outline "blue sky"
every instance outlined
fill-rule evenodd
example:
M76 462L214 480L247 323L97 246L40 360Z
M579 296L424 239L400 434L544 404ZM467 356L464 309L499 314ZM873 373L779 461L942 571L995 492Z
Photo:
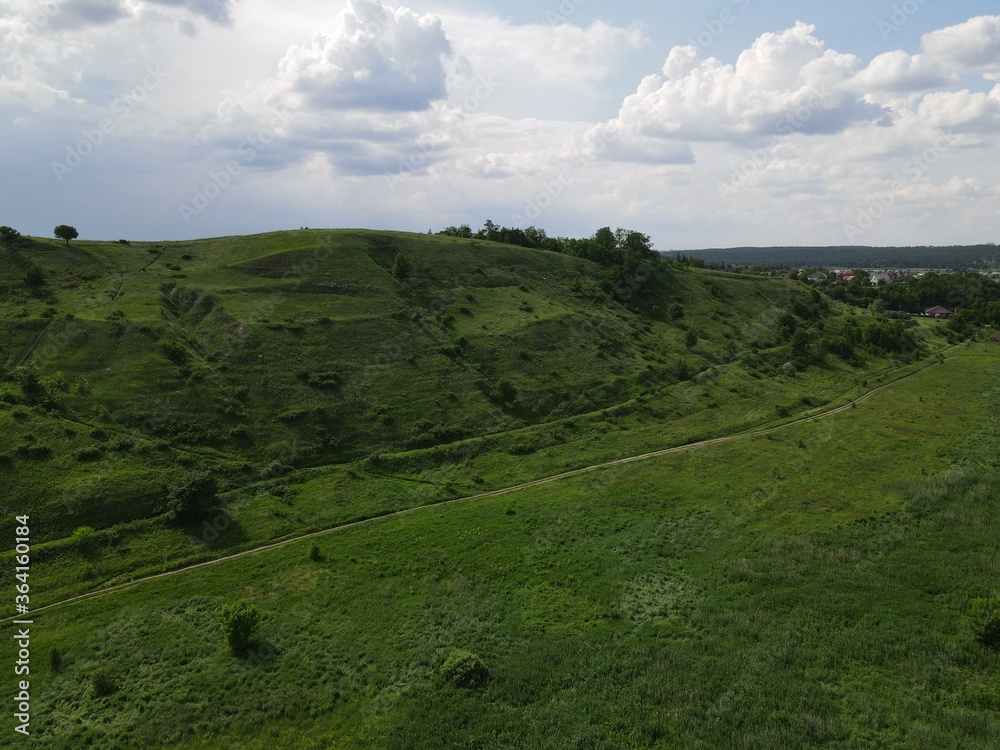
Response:
M181 239L306 226L362 226L423 231L461 223L535 224L554 234L585 236L604 224L648 231L661 249L764 244L910 244L991 242L1000 234L1000 179L996 172L1000 126L1000 10L996 2L723 0L650 2L586 0L507 1L381 0L9 0L0 7L0 125L4 146L0 220L26 233L48 235L55 224L70 223L88 238Z

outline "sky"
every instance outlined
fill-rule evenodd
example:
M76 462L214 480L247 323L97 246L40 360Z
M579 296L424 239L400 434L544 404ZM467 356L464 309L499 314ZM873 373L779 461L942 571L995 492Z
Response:
M55 224L70 224L88 239L176 240L309 227L361 227L425 232L459 224L543 227L550 235L588 236L603 225L647 232L659 250L756 245L917 245L994 243L1000 234L1000 3L969 0L660 0L405 0L0 0L0 222L26 234L50 236Z

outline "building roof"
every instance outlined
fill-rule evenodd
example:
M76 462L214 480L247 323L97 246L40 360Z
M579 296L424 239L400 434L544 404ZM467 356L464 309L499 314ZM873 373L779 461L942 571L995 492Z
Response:
M925 310L924 313L926 315L955 315L954 311L948 309L942 306L935 306Z
M991 337L991 340L996 341L1000 341L1000 333L997 333Z

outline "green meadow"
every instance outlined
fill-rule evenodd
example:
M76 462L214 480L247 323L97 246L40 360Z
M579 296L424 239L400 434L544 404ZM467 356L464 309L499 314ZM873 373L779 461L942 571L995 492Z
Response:
M54 748L646 748L989 748L1000 734L998 655L976 640L968 613L973 600L997 595L998 346L987 342L951 347L939 322L892 327L906 346L875 345L890 323L826 299L802 284L650 262L625 289L610 284L600 265L554 253L438 236L316 230L184 243L52 243L43 241L0 255L3 381L0 385L0 479L7 508L1 533L13 540L13 514L31 513L33 606L58 605L37 614L32 645L32 737L0 733L0 746ZM213 509L179 520L166 510L172 481L198 470L213 473L220 493ZM242 659L229 653L217 619L221 607L244 597L264 616L256 642ZM280 541L287 544L66 605L66 598ZM728 435L731 440L610 466L491 496L482 494L574 470ZM455 679L454 664L476 664L475 681ZM406 279L391 273L400 253L413 263ZM42 286L20 280L32 264L45 274Z

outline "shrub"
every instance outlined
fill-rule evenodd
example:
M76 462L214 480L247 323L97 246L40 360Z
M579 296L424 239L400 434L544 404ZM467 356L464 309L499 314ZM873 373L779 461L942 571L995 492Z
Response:
M104 697L114 694L118 689L117 682L113 674L105 668L100 667L95 670L90 679L93 692L98 697Z
M991 649L1000 649L1000 597L980 598L972 601L969 612L974 635L981 644Z
M77 449L74 454L77 460L82 462L89 461L94 461L100 459L103 454L102 448L98 445L92 445Z
M96 532L94 528L90 526L82 526L75 529L71 538L74 545L81 550L87 550L92 548L96 540Z
M339 373L327 371L318 373L308 374L305 380L309 386L320 389L333 389L339 387L341 383L341 377Z
M312 545L310 552L310 559L315 562L323 562L325 559L318 545Z
M515 456L522 455L530 455L538 450L538 446L531 442L519 442L512 445L508 448L508 453Z
M224 605L219 616L219 621L223 632L232 653L237 656L244 655L253 643L260 625L261 615L254 605L246 599L241 599L233 603Z
M23 277L24 283L29 287L36 289L42 287L46 282L43 271L37 266L33 265L26 271Z
M167 509L172 517L182 519L194 519L203 515L217 504L218 485L216 476L206 471L197 471L184 474L174 481L169 488L167 502Z
M36 459L40 460L50 458L53 452L51 448L45 444L31 443L26 443L21 445L17 448L16 453L23 458Z
M52 647L50 651L50 667L53 672L58 674L63 672L64 666L62 656L57 647Z
M397 280L402 281L409 277L412 270L412 265L408 257L402 254L398 254L395 258L391 270L392 274Z
M689 379L691 375L690 369L687 361L682 359L677 362L675 370L675 374L678 381L685 381Z
M468 688L474 688L483 685L489 678L489 672L486 666L479 656L469 651L457 649L446 659L441 668L441 675L446 681L459 687Z
M176 365L183 365L189 360L189 354L182 344L178 341L170 339L162 343L162 348L167 358Z
M489 398L495 402L503 405L507 405L513 402L517 396L517 391L515 386L508 379L499 379L491 388L489 394Z

